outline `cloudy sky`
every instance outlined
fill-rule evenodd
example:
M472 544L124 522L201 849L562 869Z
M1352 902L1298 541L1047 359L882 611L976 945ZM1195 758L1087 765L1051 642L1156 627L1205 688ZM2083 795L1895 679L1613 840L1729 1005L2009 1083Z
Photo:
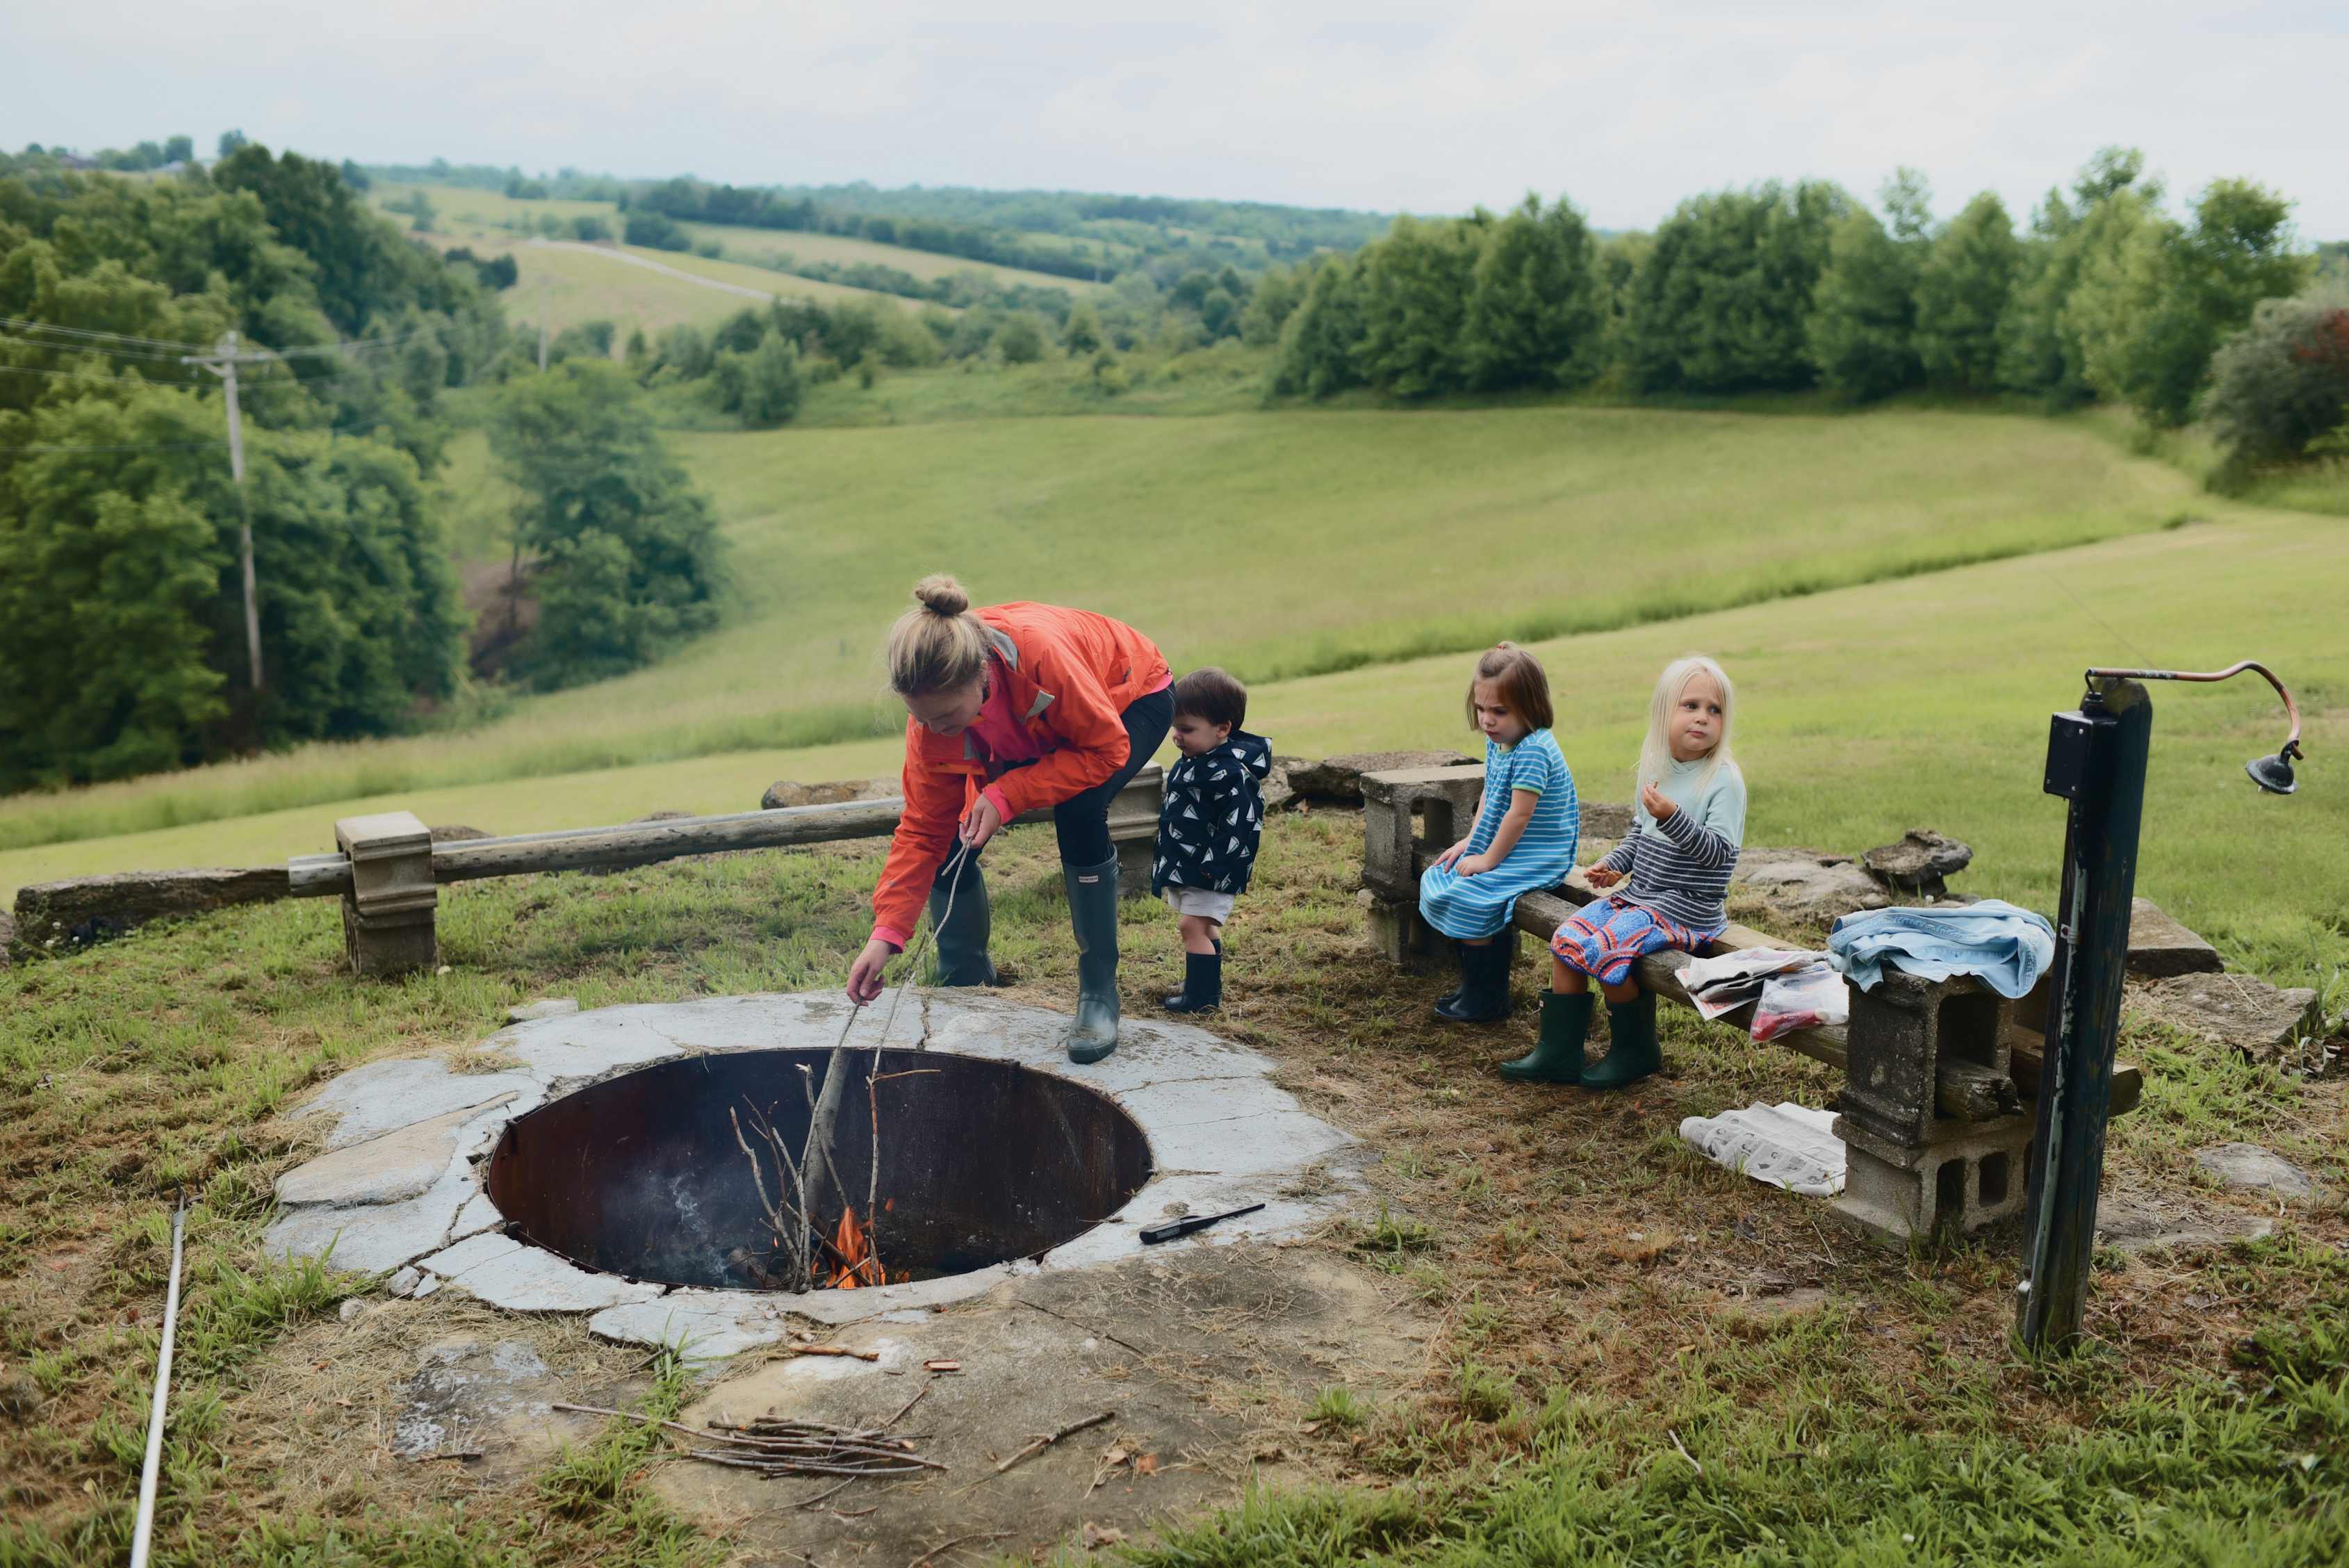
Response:
M2181 195L2220 175L2251 175L2292 196L2305 238L2349 237L2349 4L1997 1L1898 10L1828 0L1528 5L1489 0L1189 0L1146 7L1107 3L733 0L0 0L13 65L0 108L0 142L98 147L186 131L206 151L232 125L271 145L371 162L453 160L747 182L962 184L1198 195L1437 213L1565 192L1606 227L1650 226L1686 193L1770 177L1824 176L1867 195L1900 162L1925 170L1945 213L1985 187L2023 210L2105 143L2137 144Z

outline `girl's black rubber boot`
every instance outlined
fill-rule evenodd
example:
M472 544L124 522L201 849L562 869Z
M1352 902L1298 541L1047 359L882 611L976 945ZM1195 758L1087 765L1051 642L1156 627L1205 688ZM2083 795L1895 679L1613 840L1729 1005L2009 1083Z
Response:
M1186 950L1185 983L1182 992L1163 998L1162 1006L1171 1013L1191 1013L1219 1009L1221 999L1221 955L1219 951L1206 954L1189 953Z
M1507 1017L1510 1012L1508 981L1514 947L1504 937L1480 945L1458 944L1458 956L1464 981L1460 992L1438 1003L1433 1011L1441 1020L1460 1023L1487 1023Z

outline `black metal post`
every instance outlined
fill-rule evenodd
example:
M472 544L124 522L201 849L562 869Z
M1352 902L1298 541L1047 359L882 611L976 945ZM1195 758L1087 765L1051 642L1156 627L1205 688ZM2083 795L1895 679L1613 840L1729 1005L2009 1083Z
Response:
M2046 1046L2029 1169L2018 1334L2030 1351L2064 1347L2079 1335L2094 1243L2149 746L2152 705L2145 688L2130 680L2095 678L2079 710L2053 716L2044 790L2070 800L2056 950L2051 974Z

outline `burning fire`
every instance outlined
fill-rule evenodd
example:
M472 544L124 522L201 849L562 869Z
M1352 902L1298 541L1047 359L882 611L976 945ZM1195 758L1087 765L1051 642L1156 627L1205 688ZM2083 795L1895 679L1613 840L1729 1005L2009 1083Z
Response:
M847 1207L830 1242L837 1265L825 1283L825 1288L847 1290L886 1282L885 1272L874 1251L866 1230L860 1224L853 1205Z

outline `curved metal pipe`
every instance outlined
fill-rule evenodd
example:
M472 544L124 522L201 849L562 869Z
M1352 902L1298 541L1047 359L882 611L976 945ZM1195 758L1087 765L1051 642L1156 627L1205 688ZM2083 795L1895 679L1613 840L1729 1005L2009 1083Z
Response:
M2256 671L2276 691L2286 707L2291 731L2278 755L2302 758L2299 745L2302 725L2294 699L2278 678L2261 662L2246 659L2218 671L2201 672L2091 667L2085 673L2088 682L2099 678L2177 680L2198 682L2219 682L2248 670Z

